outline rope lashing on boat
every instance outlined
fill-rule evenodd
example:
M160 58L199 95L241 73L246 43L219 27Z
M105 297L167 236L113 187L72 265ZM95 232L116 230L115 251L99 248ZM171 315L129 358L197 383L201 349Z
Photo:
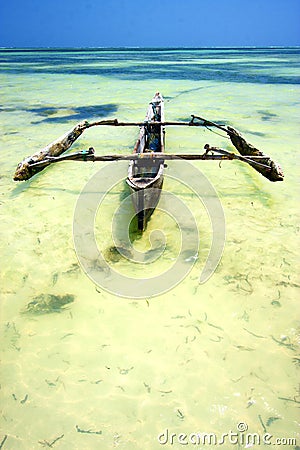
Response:
M230 139L230 137L223 135L222 134L215 131L210 128L205 124L203 126L208 130L213 133L224 138L225 139L231 140Z
M192 115L191 114L192 120L191 118L190 124L194 124L195 123L194 120L196 117L199 121L200 119L203 123L203 126L208 130L213 133L222 137L230 140L230 137L226 136L223 135L215 131L210 128L209 129L209 124L216 126L216 124L214 124L211 122L196 116ZM228 134L229 133L220 126L222 130Z

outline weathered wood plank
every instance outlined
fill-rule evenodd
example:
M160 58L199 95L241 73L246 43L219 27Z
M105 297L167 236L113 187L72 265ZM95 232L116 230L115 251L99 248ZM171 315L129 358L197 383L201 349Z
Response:
M283 181L284 177L283 171L279 165L269 157L265 155L262 151L256 148L251 144L247 142L239 132L233 128L228 126L227 128L230 139L235 148L238 150L241 155L255 156L266 157L260 161L265 165L270 168L260 167L257 165L253 165L250 161L249 163L253 168L259 172L265 177L274 182L279 181Z
M102 120L104 121L93 122L83 121L74 126L73 128L48 145L42 149L38 151L31 156L27 157L22 161L18 165L14 177L14 181L21 181L26 180L30 178L35 174L42 170L44 168L32 167L33 164L46 159L48 157L55 157L60 155L71 147L72 145L78 138L86 129L96 125L114 125L116 121L114 120Z

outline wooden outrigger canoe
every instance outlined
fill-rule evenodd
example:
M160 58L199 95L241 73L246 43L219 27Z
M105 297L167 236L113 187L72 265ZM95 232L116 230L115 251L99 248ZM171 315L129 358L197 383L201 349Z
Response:
M144 231L151 215L158 204L163 183L164 160L155 158L155 154L150 158L142 158L129 161L128 176L126 181L132 193L132 199L137 218L139 230ZM165 129L161 124L153 124L153 122L164 122L164 100L160 94L156 93L149 105L144 123L140 128L140 134L134 149L134 153L141 156L148 153L164 153Z
M133 203L138 220L138 228L143 231L159 200L163 182L164 160L200 160L204 161L217 160L238 160L248 164L272 182L282 181L284 177L281 167L267 155L246 141L238 131L231 127L217 124L204 118L193 115L189 122L182 121L170 122L165 121L163 97L157 92L149 104L145 122L120 122L116 119L109 119L92 122L85 121L81 122L59 138L31 156L26 158L18 164L14 176L15 181L27 180L51 164L67 160L82 161L112 161L125 160L129 162L127 182L132 192ZM120 127L127 126L140 126L140 134L135 146L133 154L129 155L96 155L93 148L79 152L62 155L86 129L99 125ZM174 126L205 127L209 129L214 126L227 134L233 145L238 151L240 155L217 147L211 147L208 143L204 147L205 152L201 154L166 154L164 148L165 126Z

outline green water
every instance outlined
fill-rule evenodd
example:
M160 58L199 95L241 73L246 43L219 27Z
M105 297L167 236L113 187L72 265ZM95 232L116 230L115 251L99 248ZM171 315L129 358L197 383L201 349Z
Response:
M184 448L176 439L163 445L158 442L158 435L168 429L169 433L215 433L218 438L224 433L237 432L237 423L246 422L249 433L269 433L276 437L299 439L299 320L297 303L299 296L299 171L296 164L299 141L299 49L223 50L175 50L168 51L1 52L1 199L1 294L0 327L1 349L0 390L0 444L5 435L4 449L39 449L49 444L58 449L98 449L155 450L161 448ZM113 295L93 283L79 265L73 241L73 216L80 192L103 163L66 162L50 167L27 182L18 183L11 181L17 163L55 139L84 118L115 118L124 121L143 121L148 102L157 90L165 96L166 119L170 120L187 119L192 113L237 127L249 141L279 162L285 173L285 181L273 184L249 167L237 162L194 162L193 167L205 174L219 196L226 222L226 240L223 254L217 269L206 283L199 285L199 277L209 251L212 238L211 223L203 205L189 188L171 177L181 162L167 163L164 189L174 194L190 208L198 226L200 240L198 257L191 271L183 281L165 294L140 300ZM180 231L175 221L161 210L156 210L143 236L135 239L134 247L143 252L149 251L151 230L162 230L165 234L167 245L164 253L151 264L137 265L124 258L110 264L117 272L139 278L160 275L178 258ZM136 128L116 129L104 127L87 130L72 148L77 151L93 145L98 154L131 153L138 133ZM205 143L231 149L228 139L208 129L168 128L166 139L167 152L201 152ZM112 246L111 227L114 212L126 194L125 184L119 183L108 193L98 211L95 226L98 245L104 252ZM67 295L75 298L60 308L59 301ZM226 443L223 448L245 448L245 444ZM34 311L31 304L42 299L47 303ZM115 173L119 163L104 163ZM184 447L210 448L215 446L190 444ZM57 303L49 303L49 295L56 296ZM122 228L122 217L118 217L118 226Z

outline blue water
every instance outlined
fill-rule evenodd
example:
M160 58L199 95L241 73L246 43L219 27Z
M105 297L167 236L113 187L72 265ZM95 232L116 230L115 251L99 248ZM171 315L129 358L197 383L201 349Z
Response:
M3 448L32 450L51 445L61 449L109 449L117 447L129 450L172 448L177 450L184 446L177 440L180 433L214 433L219 439L223 433L236 432L239 423L247 423L248 433L271 433L274 438L291 438L288 448L296 449L299 445L299 306L299 172L298 168L300 48L229 48L169 49L0 49L1 189L0 205L1 253L0 355L1 441L7 435ZM164 196L155 211L143 236L134 235L134 248L145 255L142 265L114 253L113 224L121 235L132 212L125 183L127 164L67 162L53 165L26 182L12 182L15 167L22 159L47 145L82 120L117 118L121 121L140 121L144 119L147 105L157 90L165 96L166 120L189 120L191 113L237 128L250 142L280 163L285 174L284 182L271 183L251 168L238 162L194 162L191 167L174 161L165 169ZM74 225L88 217L91 197L104 193L108 189L95 215L94 225L98 248L106 255L111 271L106 273L96 259L91 260L90 274L103 273L111 285L111 292L93 282L79 263L73 238ZM98 154L131 153L138 134L137 128L95 127L85 132L72 147L75 152L93 146ZM200 128L169 127L166 134L166 151L170 153L201 153L206 143L235 151L225 136ZM220 263L204 285L198 282L213 240L223 239L220 214L205 209L205 205L221 205L224 216L226 236ZM132 298L121 298L112 276L113 271L137 280L132 289ZM195 264L182 281L174 279L174 288L162 292L169 267L178 262L178 275L192 260ZM161 295L137 299L135 293L150 276L162 285ZM78 217L78 199L87 196L87 209ZM174 195L181 204L174 217L169 214ZM223 448L247 448L241 433L239 444L228 443ZM174 442L161 443L166 435L175 432ZM187 239L187 248L181 253L182 232ZM190 444L185 447L204 449L214 446ZM199 241L195 245L194 222L198 227ZM214 233L212 227L216 219L220 221ZM199 188L200 199L190 187ZM166 243L164 247L159 233L163 233Z
M130 80L162 79L183 80L207 80L238 83L288 84L299 84L299 48L260 48L238 49L234 48L222 49L173 49L81 49L74 51L74 49L33 50L19 51L17 49L2 51L0 61L4 72L19 74L67 74L98 75Z

